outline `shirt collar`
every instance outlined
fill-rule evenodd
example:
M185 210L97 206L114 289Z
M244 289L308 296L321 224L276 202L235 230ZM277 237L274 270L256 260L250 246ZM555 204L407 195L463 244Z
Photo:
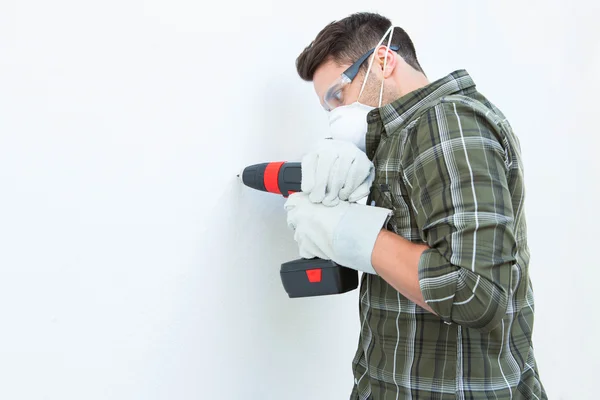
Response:
M402 124L409 119L423 106L442 97L453 94L464 92L475 87L474 82L465 69L454 71L447 76L409 93L389 104L373 110L368 114L367 121L369 124L382 121L387 135L392 134Z

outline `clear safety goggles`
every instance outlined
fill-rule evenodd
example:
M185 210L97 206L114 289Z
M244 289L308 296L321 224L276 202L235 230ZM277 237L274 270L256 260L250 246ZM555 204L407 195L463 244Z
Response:
M370 50L362 56L353 64L343 72L339 78L328 88L323 97L323 106L326 111L330 111L340 106L344 105L344 90L354 79L357 75L362 65L367 59L380 45ZM388 47L390 50L397 51L399 50L399 46L393 45Z

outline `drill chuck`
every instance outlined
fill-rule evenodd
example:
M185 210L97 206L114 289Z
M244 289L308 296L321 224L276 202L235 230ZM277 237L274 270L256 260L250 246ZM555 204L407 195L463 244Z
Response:
M268 163L262 163L249 166L243 169L239 176L243 184L254 189L283 195L284 197L288 197L292 193L301 191L301 162L270 162Z

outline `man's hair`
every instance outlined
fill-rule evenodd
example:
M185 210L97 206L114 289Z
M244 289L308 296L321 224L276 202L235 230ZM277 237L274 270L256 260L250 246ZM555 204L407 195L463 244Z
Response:
M298 57L296 61L296 68L301 78L306 81L312 81L317 68L331 59L339 65L354 63L363 55L374 47L391 26L391 21L387 18L375 13L355 13L339 21L334 21L321 30L314 40ZM415 48L408 34L401 27L394 27L393 31L392 44L399 46L398 54L412 67L416 70L423 72L417 58ZM382 44L387 46L389 34ZM365 62L361 68L365 68L369 64Z

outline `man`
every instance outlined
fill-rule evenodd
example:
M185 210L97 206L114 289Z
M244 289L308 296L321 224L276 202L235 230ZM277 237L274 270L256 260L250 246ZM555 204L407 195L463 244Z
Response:
M360 12L326 26L296 60L300 77L313 83L320 102L330 115L331 138L302 160L302 192L290 196L285 207L302 256L332 259L341 265L363 271L360 293L360 341L353 364L354 382L351 399L547 399L538 373L532 343L534 305L532 288L528 273L529 256L524 213L524 184L519 143L504 115L477 90L469 74L462 69L430 83L419 64L412 41L405 32L380 15ZM355 201L365 194L364 187L371 188L366 205Z

